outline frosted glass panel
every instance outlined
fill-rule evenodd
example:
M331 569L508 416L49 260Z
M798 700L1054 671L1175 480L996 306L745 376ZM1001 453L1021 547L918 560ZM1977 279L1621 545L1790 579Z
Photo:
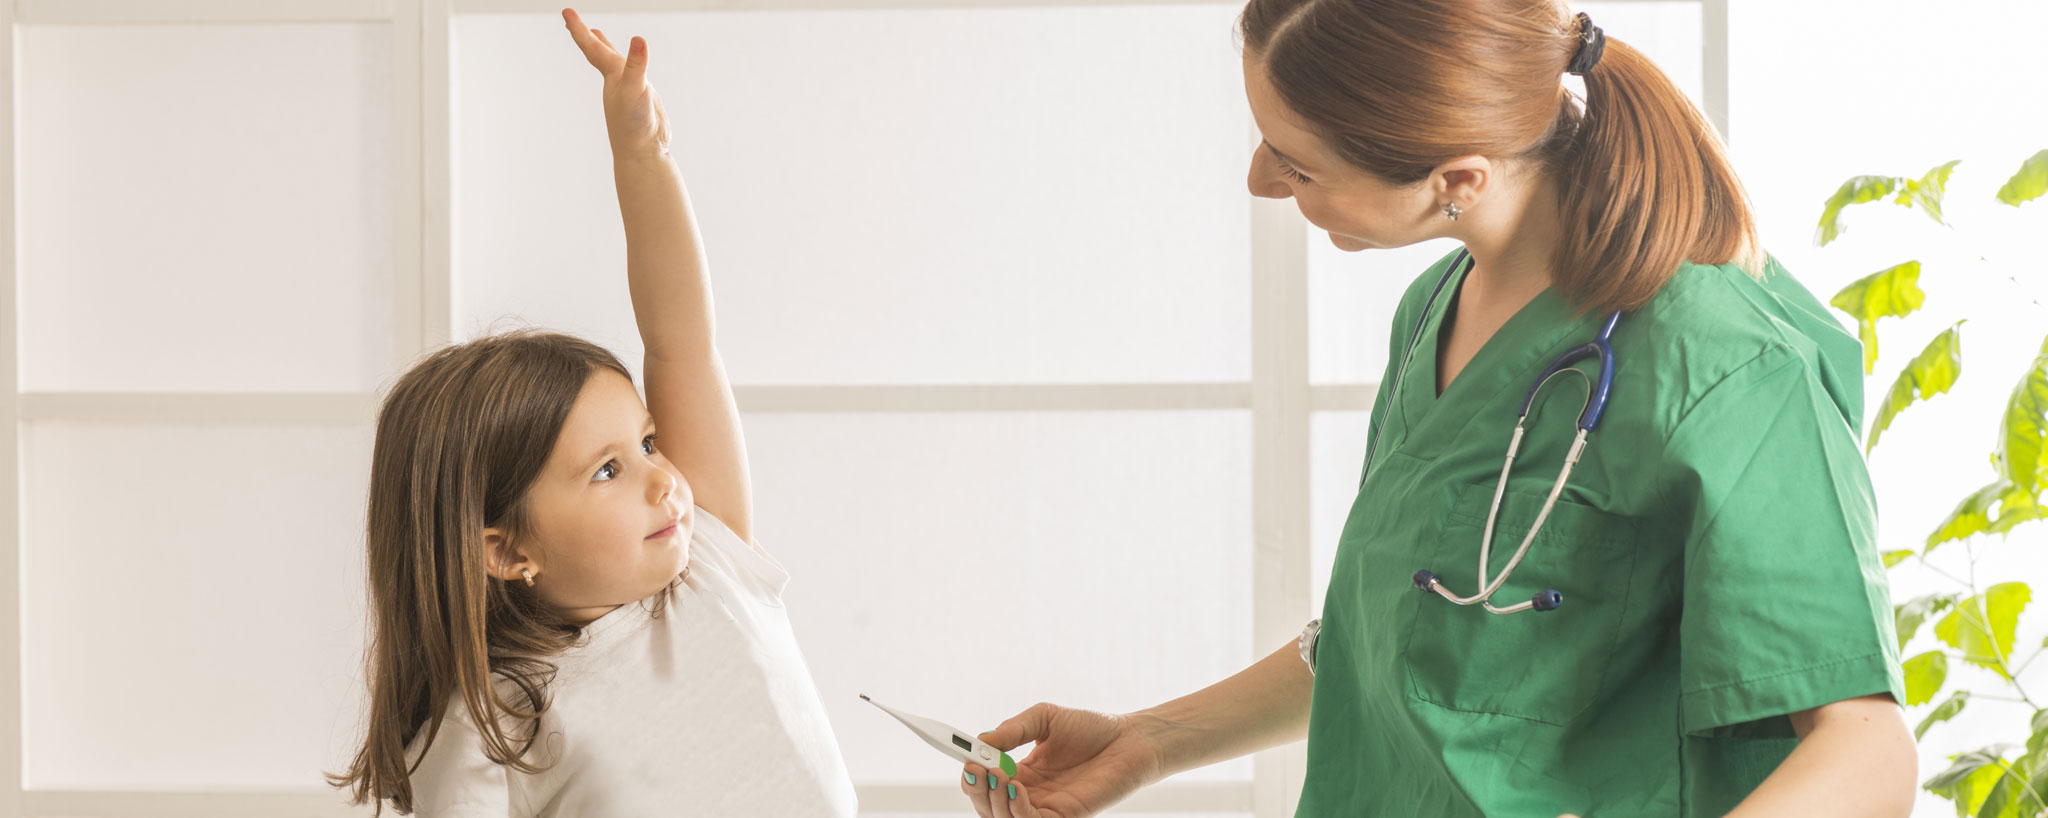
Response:
M233 25L28 25L19 29L22 382L30 391L362 391L382 380L393 361L393 59L390 27L376 24Z
M1655 0L1648 2L1595 2L1573 3L1574 8L1590 15L1606 36L1625 42L1647 55L1703 111L1703 37L1704 15L1702 3ZM1738 60L1748 55L1748 44L1737 45L1732 56Z
M1311 587L1311 610L1320 616L1335 556L1344 525L1357 496L1370 422L1370 412L1320 412L1313 415L1311 423Z
M856 781L868 784L949 784L959 768L857 695L980 732L1040 701L1123 713L1166 701L1221 680L1250 664L1249 412L1186 411L1169 413L1007 413L875 415L754 415L746 420L757 496L759 541L794 574L787 593L789 611ZM1189 779L1250 779L1250 761L1241 760L1186 774Z
M1405 247L1365 252L1347 252L1335 248L1326 232L1310 227L1308 260L1311 334L1310 378L1312 383L1376 383L1381 380L1392 349L1397 353L1409 340L1414 326L1401 328L1398 346L1390 346L1391 323L1402 294L1411 282L1445 254L1456 250L1460 244L1450 239L1437 239Z
M318 787L320 770L337 770L353 748L360 710L363 619L362 536L371 429L334 425L207 426L154 424L118 425L49 422L28 424L23 431L25 784L32 789L153 789Z
M595 15L589 20L617 41L638 33L652 42L651 73L676 128L674 149L707 236L727 369L738 384L1109 382L1235 381L1249 378L1249 204L1243 181L1249 127L1229 5ZM553 15L491 15L455 19L457 334L465 338L507 316L591 337L635 361L640 354L625 283L623 241L596 76Z
M1331 244L1327 232L1308 227L1311 340L1310 374L1313 383L1377 383L1387 365L1392 317L1402 292L1433 262L1458 248L1456 241L1441 239L1397 249L1348 253ZM1633 45L1654 60L1698 105L1702 97L1701 7L1695 2L1583 2L1575 5L1588 13L1607 34ZM1405 344L1412 326L1403 330L1400 343Z

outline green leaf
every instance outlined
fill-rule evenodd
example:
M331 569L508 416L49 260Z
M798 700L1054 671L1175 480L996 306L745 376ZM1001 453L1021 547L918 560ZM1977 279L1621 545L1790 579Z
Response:
M2032 520L2048 518L2048 510L2038 503L2036 496L2001 479L1981 488L1964 499L1927 539L1927 546L1922 553L1923 558L1932 553L1938 544L1986 533L2007 534L2015 525Z
M1818 226L1818 245L1825 246L1846 230L1838 225L1840 211L1846 206L1874 201L1893 193L1903 180L1884 176L1857 176L1848 180L1826 202Z
M2038 495L2048 481L2048 458L2043 457L2044 446L2048 446L2048 340L2044 340L2041 351L2014 389L2001 422L1998 449L1994 456L1994 464L2004 479L2030 495Z
M2030 728L2031 734L2026 744L2026 750L2029 755L2036 755L2042 752L2044 748L2048 748L2048 709L2036 711L2031 721Z
M2019 791L2024 785L2032 766L2027 757L2023 756L2016 760L2000 764L2001 776L1992 786L1984 802L1976 811L1976 818L2024 818L2018 811L2025 798Z
M1935 593L1917 597L1905 603L1895 606L1896 629L1901 650L1916 635L1918 630L1927 618L1952 606L1963 595L1953 593L1947 594Z
M1907 699L1905 706L1917 706L1931 700L1940 690L1945 681L1947 670L1947 657L1942 651L1934 650L1914 656L1902 663Z
M1897 199L1897 204L1916 206L1928 214L1936 223L1946 225L1942 213L1942 203L1948 178L1960 160L1955 160L1933 168L1919 180L1904 180L1905 188Z
M1915 259L1862 278L1846 286L1831 299L1830 304L1858 321L1860 339L1863 345L1866 376L1872 372L1878 351L1875 323L1881 317L1903 317L1917 310L1924 302L1925 294L1916 284L1922 269L1920 262Z
M2009 746L2001 744L1952 756L1952 766L1923 783L1923 789L1949 800L1956 806L1958 816L1966 818L1976 813L2005 773L2000 764Z
M2018 818L2025 816L2039 816L2048 810L2048 789L2048 765L2043 765L2040 755L2032 755L2027 760L2032 766L2031 771L2026 775L2024 788L2015 788L2015 793L2025 793L2016 797L2014 815Z
M1992 586L1983 593L1962 602L1936 625L1935 635L1943 642L1962 651L1964 660L1992 670L2010 681L2007 665L2011 653L2017 617L2030 600L2030 590L2025 583L2007 582Z
M1895 550L1883 552L1881 556L1884 567L1888 569L1893 567L1910 557L1916 552L1909 550Z
M2015 489L2002 494L1998 517L1991 522L1988 532L2003 535L2009 534L2011 529L2021 523L2041 519L2048 518L2048 508L2039 503L2039 496Z
M1969 699L1970 691L1960 690L1954 692L1950 697L1932 710L1916 727L1914 733L1916 740L1920 739L1931 726L1950 719L1961 712Z
M2025 202L2039 197L2048 191L2048 149L2043 149L2024 161L2019 169L1996 193L1998 201L2016 207Z
M1949 390L1961 373L1959 330L1964 321L1959 322L1935 337L1901 372L1884 400L1874 421L1866 445L1866 454L1874 448L1883 432L1898 414L1917 400L1925 400Z

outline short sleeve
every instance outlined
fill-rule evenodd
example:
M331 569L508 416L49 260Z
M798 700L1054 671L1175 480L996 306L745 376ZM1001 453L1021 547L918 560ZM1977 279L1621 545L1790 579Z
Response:
M438 733L410 777L414 802L414 815L418 818L505 818L510 815L508 780L505 767L490 760L483 752L480 735L469 719L466 708L458 697L452 703ZM407 759L417 758L417 738Z
M1684 535L1680 642L1680 722L1685 733L1701 735L1860 696L1887 692L1905 701L1885 571L1876 550L1874 495L1856 435L1811 363L1790 347L1773 346L1728 374L1687 409L1670 434L1663 466L1671 471L1670 498Z

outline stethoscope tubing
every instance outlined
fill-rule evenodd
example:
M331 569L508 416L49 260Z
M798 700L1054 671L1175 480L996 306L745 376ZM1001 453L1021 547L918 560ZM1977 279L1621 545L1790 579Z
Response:
M1623 313L1617 310L1608 316L1595 340L1569 349L1552 361L1535 380L1522 401L1490 506L1478 558L1478 593L1463 597L1449 590L1437 575L1427 570L1418 570L1411 579L1417 590L1432 591L1450 602L1463 606L1481 604L1489 613L1506 615L1530 610L1550 611L1562 606L1563 595L1553 588L1540 591L1529 600L1505 607L1494 606L1489 598L1504 585L1528 553L1561 494L1602 417L1610 398L1615 366L1611 337ZM1537 396L1552 378L1568 372L1586 380L1587 398L1577 423L1578 430L1540 511L1501 574L1489 580L1490 556L1498 515L1512 467L1526 432L1526 420ZM1470 255L1462 248L1425 304L1402 361L1395 384L1401 384L1435 301ZM1380 422L1371 430L1360 487L1369 475L1376 446L1387 412L1381 412ZM1596 380L1574 366L1590 357L1599 359L1600 373Z

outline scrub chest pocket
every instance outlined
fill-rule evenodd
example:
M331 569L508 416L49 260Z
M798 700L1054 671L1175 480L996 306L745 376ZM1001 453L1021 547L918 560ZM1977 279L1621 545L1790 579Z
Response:
M1407 640L1403 656L1412 697L1452 710L1496 714L1556 725L1567 724L1599 698L1627 614L1640 542L1637 521L1560 497L1521 563L1493 597L1495 606L1522 602L1543 589L1556 589L1564 595L1561 608L1496 616L1479 605L1459 606L1431 592L1409 591L1410 601L1400 608ZM1441 521L1434 545L1417 551L1428 556L1428 564L1415 566L1439 574L1456 589L1477 588L1478 557L1494 485L1464 485L1450 514ZM1548 493L1510 489L1503 496L1492 547L1489 579L1496 578L1522 542Z

